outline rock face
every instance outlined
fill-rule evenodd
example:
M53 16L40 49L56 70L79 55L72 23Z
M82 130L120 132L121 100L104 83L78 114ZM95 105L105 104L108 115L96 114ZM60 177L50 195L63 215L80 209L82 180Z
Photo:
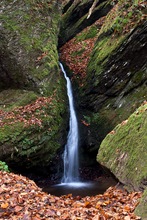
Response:
M17 88L39 90L39 88L43 92L47 93L47 88L45 91L45 83L48 88L48 82L54 79L54 73L59 72L58 63L58 54L56 49L57 45L59 28L59 20L61 11L56 1L49 4L44 1L40 4L36 3L27 0L23 2L17 1L8 2L10 1L2 1L2 9L1 13L2 17L1 36L1 43L0 47L1 51L0 55L1 59L1 63L0 86L0 90L10 88Z
M79 91L79 106L81 114L90 125L85 130L88 135L83 135L85 138L84 145L92 151L99 147L101 142L108 132L109 132L119 123L129 117L129 116L146 99L147 89L146 85L147 83L147 44L146 40L147 36L147 21L142 21L132 30L126 34L124 29L124 35L122 35L123 29L121 29L121 33L117 32L112 28L116 28L114 24L109 26L108 22L112 24L111 15L112 17L112 12L110 12L107 17L99 33L88 65L86 78L83 80L83 84ZM117 9L118 5L112 11Z
M58 53L57 49L60 17L61 13L60 4L56 1L49 2L41 1L40 3L28 0L22 1L7 1L1 1L2 8L1 13L2 20L0 38L1 36L0 53L0 128L0 159L6 161L10 167L20 168L34 168L44 172L46 167L49 166L52 160L56 155L58 149L64 144L66 132L66 107L67 101L65 82L59 69L58 60Z
M114 130L110 132L102 142L99 151L97 155L97 161L111 170L112 173L124 184L127 189L136 191L141 190L141 191L145 190L140 204L136 210L136 214L140 216L144 219L147 217L146 206L146 201L147 195L146 197L147 177L147 165L146 161L147 155L147 149L146 151L147 143L147 104L146 102L138 109L126 120L117 126Z
M72 38L86 27L94 23L95 21L104 16L108 13L113 6L113 3L110 1L104 0L98 1L98 2L90 17L90 19L87 19L89 10L92 5L93 1L94 0L87 0L83 1L80 0L76 1L70 1L66 4L64 5L63 10L63 17L61 25L60 33L59 38L59 46L61 46L66 43L66 42Z
M113 1L113 7L106 16L96 22L75 36L74 41L70 41L61 48L63 55L63 59L74 72L73 76L73 80L76 89L79 115L80 120L85 122L86 127L81 123L81 144L83 149L89 153L96 154L101 142L109 131L110 132L118 123L130 117L129 116L146 99L147 89L146 85L147 81L147 44L146 40L147 36L147 24L144 15L146 11L144 5L120 1L122 2ZM74 7L83 7L81 2L74 2L65 11L63 19L70 20L74 11ZM68 34L68 24L64 31L65 39ZM80 30L77 26L75 29L74 35ZM76 18L78 23L81 19L77 16ZM93 44L92 40L96 42L92 51ZM85 72L83 70L87 64L87 68ZM85 18L89 12L85 12ZM87 4L85 0L82 4ZM63 24L67 24L64 20ZM127 15L126 11L130 12ZM73 48L76 47L76 52Z
M147 138L147 129L146 131L147 123L147 102L138 109L126 120L117 126L116 126L114 130L110 132L102 142L97 156L97 161L103 165L109 168L122 183L132 190L144 190L147 185L147 166L146 162L147 154L146 150Z

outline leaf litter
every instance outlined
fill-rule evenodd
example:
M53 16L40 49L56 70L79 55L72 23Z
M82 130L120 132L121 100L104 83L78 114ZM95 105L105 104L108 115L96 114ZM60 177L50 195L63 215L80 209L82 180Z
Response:
M108 220L106 219L115 220L136 220L142 218L135 216L134 211L135 207L138 205L142 192L134 192L130 193L117 187L112 187L108 188L104 194L100 194L93 196L80 197L80 196L73 197L72 194L64 195L59 197L45 193L34 182L26 177L12 173L9 173L0 171L0 220L5 220L9 219L14 220L41 220L82 220Z

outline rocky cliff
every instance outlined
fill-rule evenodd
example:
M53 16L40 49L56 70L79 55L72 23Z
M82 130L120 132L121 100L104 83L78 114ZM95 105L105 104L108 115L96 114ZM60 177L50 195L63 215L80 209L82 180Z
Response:
M136 212L145 218L146 214L144 210L146 197L146 180L147 176L145 163L146 159L146 104L136 110L142 103L146 103L147 96L147 44L146 40L147 36L146 7L145 1L112 1L111 10L92 24L78 33L78 31L74 33L74 38L65 43L61 42L62 47L60 48L62 60L68 65L67 69L72 70L71 76L75 87L77 103L78 103L79 122L81 137L80 143L81 159L84 157L83 163L91 163L95 161L95 156L100 146L100 151L98 154L98 161L111 170L121 182L125 184L130 190L145 190L144 195ZM67 24L68 9L64 16L64 25ZM63 31L67 37L66 29ZM137 111L131 116L130 116L135 110ZM80 24L81 19L77 20Z
M58 41L59 26L61 15L61 5L56 1L47 2L45 1L37 2L27 0L23 1L1 1L2 8L1 13L1 31L0 35L1 39L0 50L0 133L0 159L5 161L12 167L19 168L18 167L28 168L35 167L43 172L45 167L47 167L56 155L58 149L63 145L66 132L66 109L67 99L66 95L65 82L59 69L58 53L57 49Z
M62 59L64 60L73 72L72 77L73 81L78 89L77 101L79 105L79 113L81 122L81 144L86 151L91 152L96 152L99 147L101 142L108 132L109 132L119 123L127 118L146 99L147 89L146 91L147 69L147 53L146 55L147 47L146 41L147 33L147 24L145 18L146 9L144 4L119 1L117 2L113 2L113 7L106 16L99 19L92 25L86 28L63 46L61 48Z

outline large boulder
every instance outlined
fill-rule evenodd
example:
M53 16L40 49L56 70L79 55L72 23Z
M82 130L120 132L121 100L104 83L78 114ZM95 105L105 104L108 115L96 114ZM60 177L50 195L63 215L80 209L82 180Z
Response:
M129 191L136 190L144 191L144 193L140 203L136 210L136 214L142 217L142 219L146 219L147 215L146 209L147 187L147 164L146 162L147 154L147 103L146 101L142 106L135 111L129 118L117 126L116 126L114 130L110 132L102 142L99 150L97 156L97 161L102 165L110 170L124 185Z
M117 126L108 134L102 142L97 156L97 161L111 170L111 171L128 189L133 190L144 190L147 186L147 165L146 161L147 155L147 125L147 103L145 102L142 106L135 111L129 118Z
M45 167L49 166L56 154L58 149L65 143L66 127L67 123L66 114L67 97L66 93L65 82L59 68L58 54L57 50L59 27L61 12L60 4L56 1L49 2L43 1L12 1L6 0L1 2L1 31L0 35L1 39L0 48L0 122L0 160L6 161L10 168L34 168L43 172Z

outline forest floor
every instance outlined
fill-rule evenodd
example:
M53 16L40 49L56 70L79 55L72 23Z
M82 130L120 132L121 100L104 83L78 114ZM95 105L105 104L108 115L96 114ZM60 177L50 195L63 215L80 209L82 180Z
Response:
M74 197L70 194L61 196L59 197L45 193L35 183L35 182L26 177L12 173L9 173L0 171L0 220L5 220L9 219L14 220L57 220L105 220L109 219L114 220L131 220L142 219L138 217L133 213L135 208L138 204L141 196L141 192L135 192L129 193L123 189L118 188L117 186L108 188L104 194L99 194L95 196L90 196L82 197L78 196Z

